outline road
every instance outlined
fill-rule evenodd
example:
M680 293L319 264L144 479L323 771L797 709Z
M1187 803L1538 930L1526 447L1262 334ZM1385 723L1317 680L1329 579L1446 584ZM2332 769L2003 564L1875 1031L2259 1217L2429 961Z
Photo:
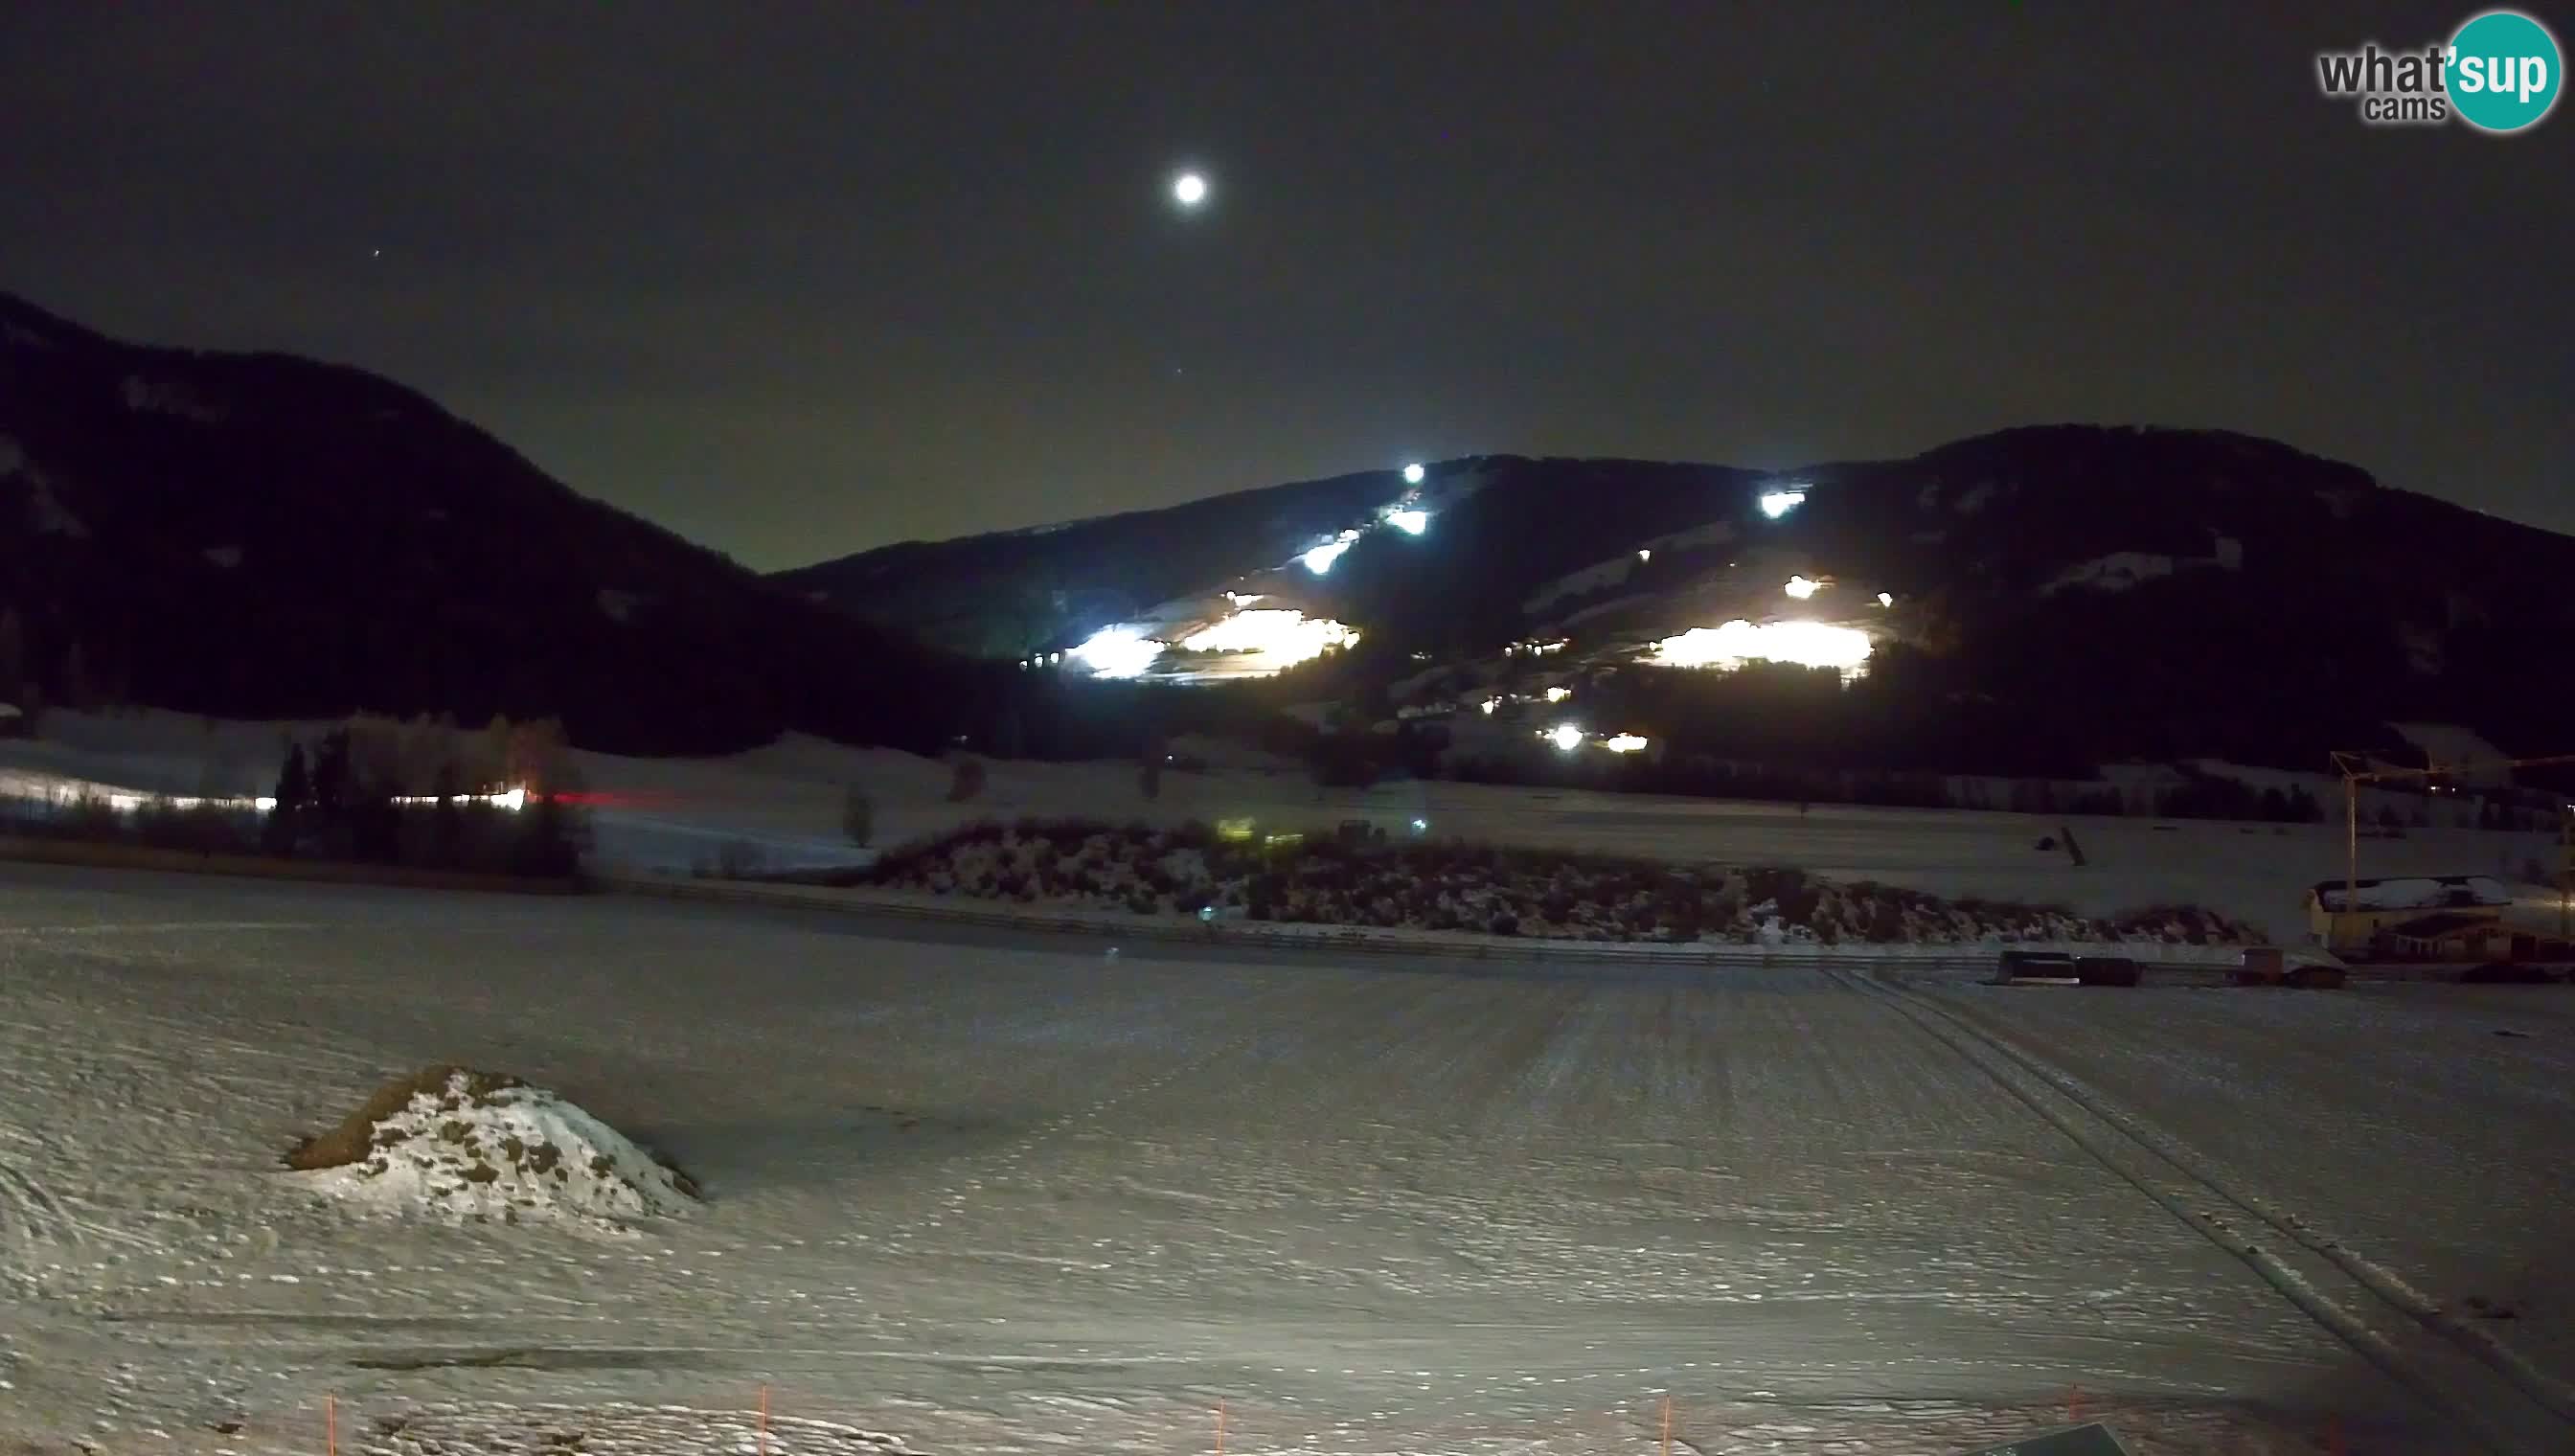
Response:
M2409 1118L2395 1079L2438 1072L2411 1039L2453 1011L2399 998L2270 998L2246 1031L2226 1018L2261 992L2198 992L2193 1021L2166 1021L2162 994L2065 992L2050 1000L1952 986L1893 992L1857 975L1378 962L1021 940L630 899L546 901L4 867L0 891L0 1273L18 1294L0 1315L0 1435L161 1430L177 1450L302 1449L326 1393L360 1414L464 1422L463 1447L494 1449L510 1403L650 1402L745 1410L764 1383L791 1409L903 1435L918 1449L1198 1450L1221 1397L1239 1450L1604 1450L1651 1437L1664 1395L1701 1451L1945 1450L2021 1434L2082 1403L2175 1452L2301 1450L2337 1421L2358 1451L2418 1449L2442 1424L2327 1327L1920 1021L1927 1000L2002 1044L2066 1051L2102 1093L2210 1146L2242 1178L2333 1219L2384 1204L2354 1235L2427 1279L2482 1242L2535 1237L2536 1223L2490 1226L2453 1190L2387 1186L2382 1165L2440 1143L2444 1180L2484 1179L2530 1219L2551 1187L2529 1154L2566 1131L2563 1012L2532 1012L2533 1036L2480 1041L2522 1090L2468 1103L2492 1128L2455 1138ZM366 1224L316 1200L275 1164L294 1136L336 1120L388 1074L438 1060L504 1069L553 1087L688 1167L709 1195L700 1215L632 1238ZM2265 1158L2263 1119L2178 1048L2204 1032L2213 1057L2273 1067L2296 1159ZM2483 1376L2379 1309L2398 1356L2451 1381ZM2559 1431L2524 1410L2500 1422L2504 1442Z

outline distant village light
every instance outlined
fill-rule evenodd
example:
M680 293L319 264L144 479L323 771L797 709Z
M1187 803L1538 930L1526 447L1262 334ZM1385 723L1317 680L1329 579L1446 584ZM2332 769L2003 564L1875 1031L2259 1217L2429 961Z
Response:
M1426 474L1424 466L1419 463L1406 464L1402 471L1402 478L1407 484L1416 486L1422 483Z
M1766 517L1775 520L1784 516L1804 502L1806 492L1801 488L1784 488L1765 492L1758 499L1759 508Z

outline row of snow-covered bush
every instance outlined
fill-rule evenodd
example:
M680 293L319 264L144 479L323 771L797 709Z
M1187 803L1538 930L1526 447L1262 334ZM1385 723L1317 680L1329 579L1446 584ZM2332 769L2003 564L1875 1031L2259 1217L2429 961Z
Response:
M878 886L1008 901L1282 921L1618 941L1891 943L1993 940L2156 940L2197 943L2254 942L2262 937L2250 927L2199 907L2155 907L2098 920L2057 907L1956 900L1869 882L1835 883L1794 868L1686 865L1444 839L1388 839L1368 832L1228 838L1199 823L1171 829L1069 818L980 823L889 852L854 877Z

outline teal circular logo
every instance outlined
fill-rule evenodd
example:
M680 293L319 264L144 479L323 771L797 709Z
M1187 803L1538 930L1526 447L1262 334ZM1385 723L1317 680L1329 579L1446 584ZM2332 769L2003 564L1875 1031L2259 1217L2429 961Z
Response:
M2453 37L2444 68L2444 83L2451 105L2465 123L2490 132L2513 132L2535 124L2550 111L2563 87L2562 53L2554 36L2534 18L2516 11L2498 10L2477 15L2464 24Z

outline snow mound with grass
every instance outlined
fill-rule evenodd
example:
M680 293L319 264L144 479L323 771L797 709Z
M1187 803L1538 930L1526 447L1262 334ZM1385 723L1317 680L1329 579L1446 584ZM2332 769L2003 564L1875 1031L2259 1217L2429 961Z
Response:
M437 1067L387 1085L338 1129L303 1143L287 1161L329 1196L385 1212L464 1222L566 1222L614 1228L632 1220L681 1215L694 1205L697 1192L690 1180L578 1106L551 1091L504 1076L452 1067Z

